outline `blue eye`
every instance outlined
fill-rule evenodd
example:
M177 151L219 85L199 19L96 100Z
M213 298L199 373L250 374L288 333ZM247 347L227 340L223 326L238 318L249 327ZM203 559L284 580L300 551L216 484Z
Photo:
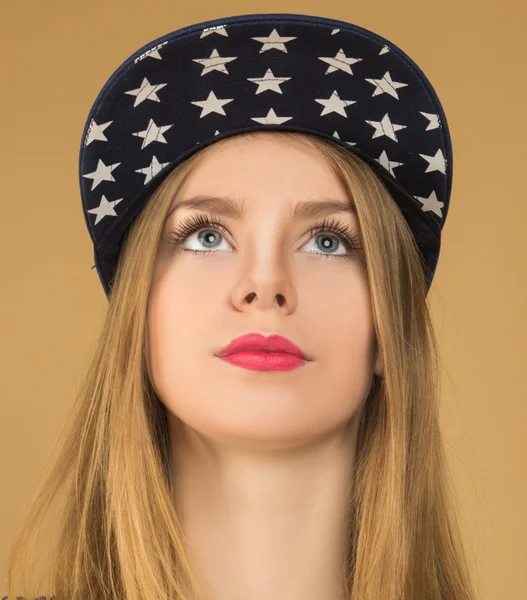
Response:
M213 236L228 233L226 228L219 219L214 222L209 216L200 214L183 220L170 234L170 240L173 245L180 248L182 252L191 252L197 254L211 253L218 249L217 245L212 249L197 250L182 247L190 236L196 232L201 233L198 237L201 244L214 244ZM315 225L309 232L310 237L316 235L323 240L324 244L331 239L340 241L348 251L344 254L327 254L323 252L315 252L322 256L332 258L345 258L349 259L363 250L359 236L351 232L349 227L335 219L331 222L326 219L320 224ZM325 248L331 250L330 244ZM232 251L219 249L219 251ZM334 241L332 247L336 247Z

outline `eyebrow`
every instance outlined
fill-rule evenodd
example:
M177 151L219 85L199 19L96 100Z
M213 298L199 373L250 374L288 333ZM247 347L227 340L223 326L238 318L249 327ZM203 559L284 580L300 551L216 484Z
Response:
M221 196L199 195L194 197L176 202L168 213L167 217L177 210L183 208L206 210L214 214L240 220L244 220L247 214L245 202L238 203L237 201L229 197ZM329 198L321 200L304 200L296 203L292 215L293 219L309 219L321 217L339 212L346 212L355 215L356 211L354 204L351 201L348 203L338 200Z

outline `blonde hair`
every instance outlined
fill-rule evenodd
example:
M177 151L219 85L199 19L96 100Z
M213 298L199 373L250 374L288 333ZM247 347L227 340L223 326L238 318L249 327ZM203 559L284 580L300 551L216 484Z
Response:
M32 554L38 530L55 501L59 506L57 516L50 524L49 559L44 568L46 584L57 600L165 600L175 598L203 597L198 576L191 567L186 539L172 502L166 409L152 387L145 359L146 310L154 263L165 220L179 185L214 144L195 153L169 173L127 231L105 318L97 337L91 362L65 429L60 451L16 534L8 559L8 598L15 598L15 578L20 570L26 599L39 594ZM314 135L274 131L268 133L318 149L347 186L356 207L361 230L377 340L384 370L382 377L375 376L360 421L351 494L345 585L348 599L365 600L475 600L475 596L461 536L439 422L439 366L437 345L426 298L427 292L422 262L410 228L383 183L362 160L336 143ZM43 551L34 554L43 559Z

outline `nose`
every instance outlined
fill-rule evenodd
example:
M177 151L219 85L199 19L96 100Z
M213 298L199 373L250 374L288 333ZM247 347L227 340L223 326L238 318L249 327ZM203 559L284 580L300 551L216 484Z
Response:
M257 308L261 310L278 309L285 315L289 314L295 310L298 303L297 291L293 285L291 277L281 259L277 258L276 260L267 262L264 268L249 267L243 272L232 290L232 303L241 312Z

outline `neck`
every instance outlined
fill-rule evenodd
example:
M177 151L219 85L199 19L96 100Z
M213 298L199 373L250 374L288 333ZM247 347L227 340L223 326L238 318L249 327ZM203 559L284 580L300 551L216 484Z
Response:
M174 504L190 547L192 565L204 589L206 600L268 600L279 597L295 600L340 600L344 599L345 560L347 549L347 530L351 477L355 455L356 435L355 419L346 429L333 432L324 438L287 449L264 450L213 442L171 415L171 432L173 459Z

